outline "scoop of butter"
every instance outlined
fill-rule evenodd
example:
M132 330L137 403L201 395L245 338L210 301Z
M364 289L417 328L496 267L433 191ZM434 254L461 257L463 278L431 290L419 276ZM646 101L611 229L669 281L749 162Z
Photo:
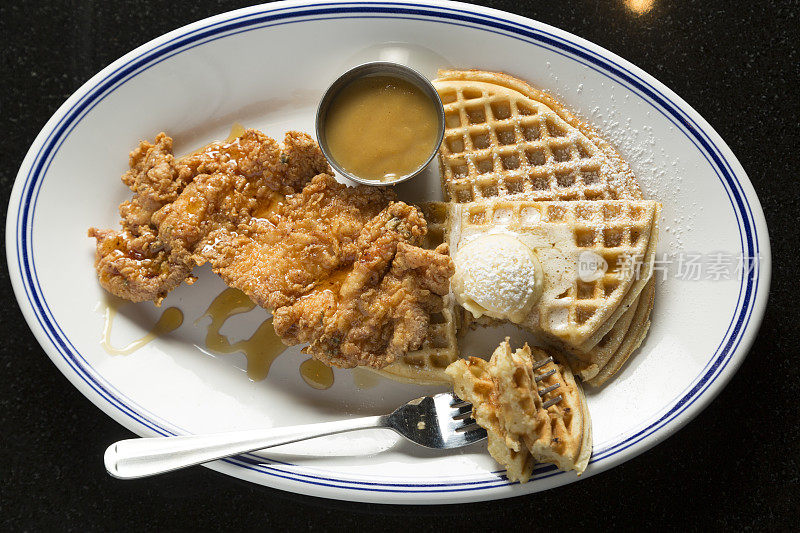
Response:
M522 320L542 293L543 278L541 266L534 252L517 238L508 234L482 234L459 248L453 259L455 264L455 273L451 280L451 287L457 301L477 318L484 315L495 318L516 321Z

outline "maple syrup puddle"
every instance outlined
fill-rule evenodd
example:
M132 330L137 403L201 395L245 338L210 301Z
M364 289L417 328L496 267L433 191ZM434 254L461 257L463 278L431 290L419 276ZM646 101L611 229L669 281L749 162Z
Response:
M333 385L334 379L333 369L316 359L310 358L301 363L299 370L304 381L313 388L320 390L324 390L329 388Z
M228 288L216 297L201 317L210 316L211 322L208 327L205 343L207 348L212 351L224 354L242 352L247 358L247 376L254 381L260 381L266 378L272 363L286 348L274 331L271 318L264 320L250 338L232 344L227 336L223 335L219 332L224 323L232 316L250 311L256 306L245 294L237 289Z
M106 352L112 355L127 355L132 353L159 337L167 334L175 330L183 324L183 313L177 307L171 307L164 310L156 323L145 336L132 342L121 348L116 348L111 345L111 334L113 321L117 314L119 308L125 301L118 298L108 298L105 314L105 320L103 336L101 343Z

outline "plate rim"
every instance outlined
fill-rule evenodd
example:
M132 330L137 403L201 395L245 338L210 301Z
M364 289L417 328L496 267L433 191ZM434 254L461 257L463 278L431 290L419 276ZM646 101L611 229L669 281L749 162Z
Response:
M93 388L85 379L101 379L90 365L83 369L85 376L59 352L59 348L42 325L41 318L29 303L28 288L37 299L36 287L27 285L34 279L23 279L17 248L26 245L27 231L18 232L18 217L30 207L30 192L27 183L36 161L39 188L47 170L38 157L43 147L52 148L51 136L77 104L81 104L80 115L91 112L83 109L93 100L83 101L92 94L107 96L106 90L124 84L141 70L130 66L132 59L147 68L190 47L173 44L174 39L191 37L199 41L192 47L243 31L260 15L291 20L318 14L360 12L383 18L405 14L442 23L448 18L493 29L508 31L549 40L555 48L579 50L586 60L608 62L629 75L643 83L643 87L665 98L717 151L730 176L750 212L735 213L741 237L741 224L751 224L753 245L762 254L754 272L754 293L739 314L739 300L734 309L746 322L735 339L726 333L722 340L737 344L723 362L714 352L706 366L688 386L695 386L688 405L658 427L620 450L615 450L616 445L596 453L593 467L584 477L604 471L638 455L672 435L706 407L724 387L741 364L755 338L766 307L771 275L771 254L767 226L759 200L746 173L730 149L711 126L686 102L650 75L608 50L567 32L537 21L495 9L454 2L419 0L413 2L400 0L351 2L336 0L316 3L297 1L279 2L236 10L198 21L158 37L119 58L83 84L50 118L32 144L18 172L10 198L6 225L6 250L10 276L16 297L27 323L40 344L62 373L92 402L122 425L141 435L172 433L176 426L141 408L137 412L128 405ZM520 487L496 476L488 480L438 484L405 484L365 482L354 479L312 484L311 477L292 468L275 460L264 466L264 458L249 454L207 465L212 469L272 487L305 494L356 501L391 503L451 503L485 500L525 494L546 488L535 482ZM537 468L537 480L560 475L554 486L574 481L574 476L568 476L549 466ZM670 411L656 422L630 438L637 438L670 415ZM124 67L123 78L109 85L108 80ZM29 192L25 206L20 204L25 190ZM156 428L147 425L147 418L157 421ZM639 93L619 79L612 78L634 92ZM694 385L703 375L711 380ZM69 134L71 128L60 141L54 154ZM420 487L421 492L410 492L412 486Z

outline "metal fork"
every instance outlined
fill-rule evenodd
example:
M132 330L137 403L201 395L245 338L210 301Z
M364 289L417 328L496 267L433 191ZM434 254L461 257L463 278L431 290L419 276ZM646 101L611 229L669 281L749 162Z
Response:
M471 417L472 405L460 399L452 393L444 393L415 399L400 407L391 414L315 424L215 434L131 439L120 441L108 447L103 458L107 471L116 478L129 479L150 476L239 454L323 436L358 430L376 428L388 428L416 444L429 448L444 449L463 447L486 438L488 434Z

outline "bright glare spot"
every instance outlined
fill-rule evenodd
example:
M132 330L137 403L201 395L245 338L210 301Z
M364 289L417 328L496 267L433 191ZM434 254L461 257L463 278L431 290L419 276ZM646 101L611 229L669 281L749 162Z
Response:
M379 60L386 61L407 65L410 63L410 55L409 51L400 47L391 47L380 51L379 56Z
M641 15L646 13L650 11L654 6L656 0L624 0L626 7L636 15Z

